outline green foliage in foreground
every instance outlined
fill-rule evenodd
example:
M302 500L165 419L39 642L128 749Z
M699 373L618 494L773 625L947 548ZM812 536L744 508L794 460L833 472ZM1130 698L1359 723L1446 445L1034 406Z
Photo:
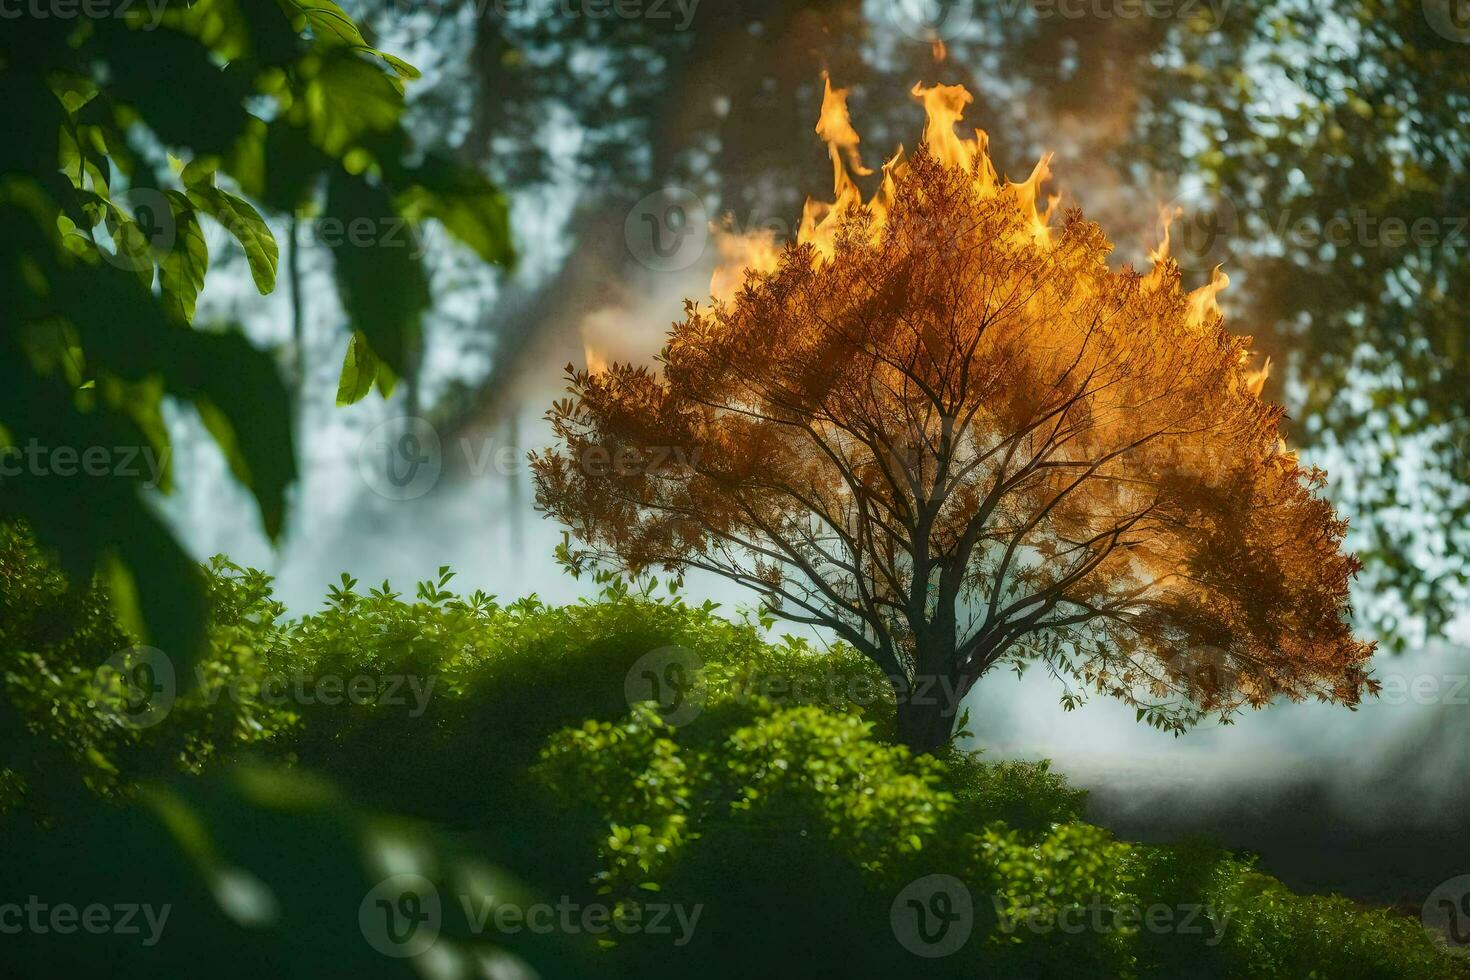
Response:
M386 394L410 366L430 294L417 234L430 218L489 262L511 261L507 200L486 178L415 146L403 122L405 82L419 73L401 60L369 46L351 18L331 0L89 0L84 8L6 13L0 43L0 301L0 518L24 518L79 580L102 568L128 627L186 661L201 645L207 601L201 576L144 496L170 487L167 403L192 408L256 503L267 536L280 534L295 473L290 393L274 353L255 346L234 326L195 324L196 307L211 261L210 238L216 227L242 250L259 293L274 290L282 254L265 215L304 219L331 252L340 301L352 328L338 393L339 402L360 400L375 385Z
M65 957L104 956L116 975L219 961L222 976L261 956L276 975L319 975L328 961L361 975L414 976L432 963L366 955L356 905L387 867L340 837L369 834L351 814L378 811L401 838L387 853L459 855L420 862L445 899L445 935L431 962L459 977L477 957L514 955L546 976L743 976L774 969L830 975L1268 977L1421 978L1470 976L1409 918L1330 897L1297 896L1244 860L1202 843L1144 847L1082 821L1085 797L1041 763L991 763L975 753L916 759L890 739L891 706L863 659L841 648L819 653L800 641L763 643L758 623L723 620L716 610L609 589L599 601L559 608L450 593L447 569L408 598L384 586L364 593L346 578L317 614L286 621L263 576L217 560L211 568L212 638L198 685L156 724L136 730L86 676L126 638L95 591L76 594L16 534L0 540L5 744L1 785L15 791L5 823L23 844L1 861L0 875L38 893L93 881L103 870L79 870L68 843L118 833L104 876L177 903L181 925L147 953L110 939L65 947ZM656 901L703 910L686 941L635 931L534 937L477 930L459 895L508 897L512 875L526 894L605 904L625 927ZM945 958L920 960L901 945L892 922L902 890L936 873L960 880L974 901L974 928L964 946ZM702 661L702 710L676 727L653 702L627 703L623 683L640 657L675 644ZM280 678L384 678L415 675L426 698L376 687L370 697L324 704L315 685L277 705ZM42 963L56 957L59 937L27 936L16 949ZM253 760L289 766L279 776L247 768L214 765ZM84 784L127 805L86 803ZM1167 928L1149 925L1149 909L1167 912ZM33 813L58 825L40 831Z

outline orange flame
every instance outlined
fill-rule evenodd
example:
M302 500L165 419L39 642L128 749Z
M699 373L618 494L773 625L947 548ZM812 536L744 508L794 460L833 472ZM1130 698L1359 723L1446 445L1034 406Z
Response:
M862 165L857 148L860 142L860 137L852 126L847 105L848 89L834 89L831 84L830 76L823 72L824 94L820 116L815 129L818 136L828 144L830 153L837 167L834 179L839 185L847 177L840 165L839 153L845 153L852 169L860 176L870 175L872 171Z
M719 261L711 281L710 292L713 297L726 298L733 296L741 286L746 269L762 274L776 271L780 252L775 243L775 230L770 228L753 229L742 233L735 230L733 220L727 217L721 225L710 223L719 257Z
M584 354L584 363L587 370L592 373L600 373L608 369L609 362L589 339L583 338Z
M1244 378L1245 388L1258 398L1262 393L1264 386L1270 375L1271 367L1271 358L1267 356L1260 370L1246 372Z
M878 240L907 169L902 146L882 165L880 184L866 203L856 179L874 173L863 165L859 151L860 137L852 123L847 103L848 89L834 88L824 72L823 100L815 131L827 146L833 174L833 202L806 199L795 242L811 245L817 262L829 261L835 253L837 234L846 217L859 209L866 209L874 242ZM1024 215L1033 245L1044 250L1052 245L1051 220L1059 203L1059 195L1048 195L1045 208L1038 207L1042 186L1051 178L1051 153L1044 154L1023 182L1001 181L988 154L989 137L982 129L973 130L973 137L962 137L955 131L973 97L964 86L916 83L910 92L923 106L927 116L920 145L943 164L969 173L975 192L983 199L1002 195ZM727 301L739 290L748 272L767 273L777 268L781 252L774 233L767 228L738 233L729 220L714 229L720 260L709 285L712 298ZM1218 296L1230 283L1219 265L1212 272L1210 282L1187 294L1189 324L1205 329L1220 312ZM1148 253L1153 268L1143 279L1144 288L1151 290L1162 287L1171 268L1177 268L1170 254L1170 229L1181 210L1160 208L1159 218L1162 230L1160 244ZM1269 364L1249 376L1248 387L1258 395L1269 372Z
M827 144L833 169L833 202L806 200L796 238L798 244L811 244L818 262L832 259L837 233L847 215L860 208L867 208L875 241L879 237L905 171L902 146L883 166L880 186L866 204L855 178L872 175L859 158L860 137L852 124L847 104L848 89L834 88L825 72L821 112L814 131ZM1044 210L1037 207L1042 185L1051 177L1050 154L1043 155L1025 181L1001 184L988 154L988 135L977 128L972 138L962 138L954 132L973 96L963 86L916 84L910 93L924 105L926 120L921 145L940 162L970 173L977 193L986 198L1004 193L1027 218L1032 241L1041 248L1051 247L1050 223L1060 196L1049 196ZM780 256L773 235L767 230L739 233L727 224L714 229L722 259L711 280L710 293L717 300L729 300L740 287L747 271L766 272L775 268Z
M1164 285L1169 267L1173 264L1170 254L1172 223L1183 214L1182 208L1161 206L1159 210L1159 221L1162 229L1160 243L1148 252L1152 265L1151 271L1142 279L1144 288L1151 291ZM1211 317L1221 314L1217 296L1229 286L1229 278L1218 264L1212 271L1210 282L1190 292L1187 297L1189 305L1188 322L1197 327L1204 327Z
M1187 298L1189 305L1188 321L1192 326L1203 327L1211 317L1217 317L1221 311L1216 297L1229 285L1229 278L1218 264L1213 270L1210 283L1200 287L1190 293Z
M1171 209L1165 205L1161 205L1157 216L1162 229L1160 243L1154 248L1149 250L1148 257L1152 265L1151 271L1144 279L1145 290L1152 291L1163 285L1168 260L1170 256L1171 236L1171 227L1174 220L1181 215L1181 209L1177 207Z

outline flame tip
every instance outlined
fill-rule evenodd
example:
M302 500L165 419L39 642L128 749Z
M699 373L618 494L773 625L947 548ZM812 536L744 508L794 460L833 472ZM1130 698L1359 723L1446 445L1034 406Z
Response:
M837 233L846 216L860 209L868 210L874 241L880 236L906 168L904 146L900 142L892 156L881 164L882 178L876 193L866 202L854 179L875 173L862 163L858 149L861 139L852 125L847 103L848 89L833 86L830 73L823 69L823 100L815 131L827 146L833 174L834 201L828 202L806 199L795 244L811 246L818 260L829 259L835 249ZM918 79L909 92L924 105L926 121L918 149L944 165L969 173L976 194L982 198L993 198L1004 189L1025 217L1032 240L1042 248L1051 246L1050 221L1061 200L1061 194L1047 194L1045 209L1037 209L1041 185L1051 178L1052 151L1042 154L1025 181L1001 183L988 154L989 135L982 129L974 129L972 138L962 138L954 131L974 97L963 85L927 84ZM710 285L713 297L727 296L743 282L744 269L774 270L776 250L773 242L758 242L755 235L739 236L730 231L723 234L735 240L721 250L738 266L717 268Z

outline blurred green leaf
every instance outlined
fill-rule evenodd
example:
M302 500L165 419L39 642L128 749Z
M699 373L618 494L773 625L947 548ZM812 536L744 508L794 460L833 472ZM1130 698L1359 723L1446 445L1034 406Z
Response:
M259 213L247 202L214 186L195 185L188 189L188 197L201 210L215 218L239 243L245 252L256 287L263 296L274 288L279 256L278 246L268 226Z

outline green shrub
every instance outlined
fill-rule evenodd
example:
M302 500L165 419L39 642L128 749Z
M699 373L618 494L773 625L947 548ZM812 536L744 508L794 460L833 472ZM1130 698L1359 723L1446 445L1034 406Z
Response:
M974 902L974 932L959 952L924 964L928 976L1441 978L1470 976L1465 963L1444 955L1413 920L1332 897L1301 896L1204 841L1158 846L1126 844L1081 820L1086 797L1043 762L996 762L954 748L918 759L892 740L891 695L871 665L841 644L820 652L805 640L764 643L760 624L609 583L599 600L552 608L531 597L505 605L488 595L454 596L446 568L407 599L385 584L362 595L345 575L319 612L288 622L264 575L216 558L209 567L210 645L168 715L149 728L127 727L93 682L98 664L132 643L96 589L73 590L17 530L0 528L0 652L4 657L0 794L13 805L22 795L58 814L63 791L126 797L138 781L248 755L268 755L333 775L348 801L428 817L470 849L492 854L538 891L611 902L620 916L648 897L708 907L706 928L683 950L642 935L618 939L591 971L615 978L689 972L727 976L817 963L840 975L912 972L918 961L894 939L890 906L908 883L938 873L963 881ZM628 705L624 682L641 656L668 645L687 648L701 665L703 708L674 728L651 702ZM431 695L415 711L402 704L271 700L263 692L280 677L377 676L415 674ZM1145 927L1139 913L1155 906L1199 916L1194 929Z
M1077 821L1083 817L1088 791L1069 786L1064 776L1050 770L1050 760L1028 761L1011 760L994 763L983 762L980 753L952 752L947 758L950 782L963 811L973 822L1001 821L1015 828L1031 831L1042 831L1053 824Z
M562 805L595 814L593 834L601 837L597 852L605 867L595 876L604 893L651 885L686 842L690 811L696 790L695 777L675 742L665 736L671 731L651 704L638 704L627 718L617 723L589 720L579 727L562 730L551 738L537 767L537 775Z
M881 872L901 865L936 836L955 802L952 795L940 789L942 764L931 758L913 758L905 747L878 742L871 737L871 724L856 717L806 706L780 710L731 734L716 757L707 758L704 764L733 790L732 812L750 814L774 811L783 822L831 840L848 859L865 872Z
M208 568L207 592L211 606L207 650L189 667L176 669L171 682L163 680L163 700L149 705L158 715L136 713L132 692L118 671L98 671L107 663L137 664L136 641L115 622L111 603L97 586L75 587L41 554L23 528L0 522L0 726L5 744L0 757L0 812L28 802L40 817L69 805L80 785L104 797L125 793L137 780L179 769L196 773L215 759L270 745L296 725L294 712L258 697L269 651L285 643L277 623L283 609L270 596L269 577L216 558ZM172 659L160 653L168 671L174 671Z
M1208 895L1213 905L1229 916L1222 951L1229 976L1259 978L1320 978L1324 980L1386 980L1390 978L1434 979L1470 976L1470 963L1450 958L1428 938L1420 922L1386 909L1363 907L1339 896L1295 895L1275 879L1255 871L1247 862L1223 861Z

